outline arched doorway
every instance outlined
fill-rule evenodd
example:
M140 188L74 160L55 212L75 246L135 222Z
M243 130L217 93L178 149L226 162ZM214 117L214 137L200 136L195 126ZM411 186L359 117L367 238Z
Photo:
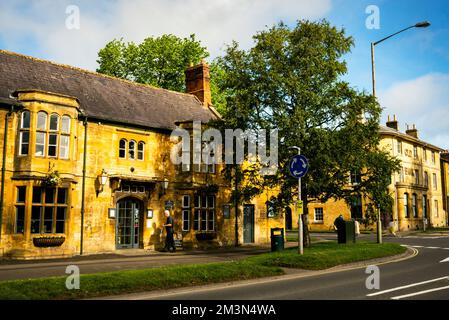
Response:
M141 201L131 198L125 198L117 202L116 236L116 249L133 248L139 248L142 237L142 217L143 207Z
M287 207L285 210L285 229L288 230L292 230L292 211L290 207Z

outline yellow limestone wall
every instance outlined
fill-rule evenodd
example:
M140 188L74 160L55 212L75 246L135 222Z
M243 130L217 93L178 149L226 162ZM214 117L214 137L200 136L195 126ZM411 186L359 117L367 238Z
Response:
M231 209L231 219L223 219L223 204L230 204L231 189L217 169L215 174L180 173L170 160L169 153L172 145L169 139L170 132L135 128L129 126L113 125L89 120L87 124L87 154L83 254L112 252L116 250L116 220L108 218L108 210L116 207L118 200L131 196L143 203L144 209L141 228L143 228L141 248L150 249L158 249L163 245L164 234L162 225L165 221L164 212L164 202L169 200L174 202L175 231L183 236L185 247L220 246L234 245L235 210ZM80 253L82 185L85 127L80 118L80 110L76 99L51 93L35 91L20 92L18 98L31 113L30 145L29 156L19 156L19 125L20 113L15 113L9 118L3 223L0 247L0 256L16 258L45 258L76 255ZM49 165L59 172L62 179L61 187L69 188L68 210L66 219L65 234L66 239L62 246L50 248L38 248L33 245L33 238L41 235L30 234L32 187L41 185L41 180L48 173ZM191 227L189 232L182 232L182 195L190 195L192 203L196 188L207 183L212 183L220 186L216 198L216 239L212 241L198 241L193 230L193 210L191 214ZM34 156L37 111L71 116L71 127L69 160ZM266 202L271 192L267 192L251 201L255 206L255 243L266 243L270 241L269 233L271 227L284 227L284 215L268 219L266 215ZM14 234L16 186L27 186L26 203L25 234ZM144 161L119 159L119 141L124 138L128 140L143 141L145 145ZM148 188L145 194L137 194L116 192L120 181L130 180L147 183ZM3 147L3 132L6 110L0 109L0 151ZM99 192L99 176L104 168L109 178L106 186ZM239 241L243 243L243 208L239 210ZM153 209L153 219L147 219L145 212L149 209ZM164 179L168 179L168 189L164 191L163 184Z

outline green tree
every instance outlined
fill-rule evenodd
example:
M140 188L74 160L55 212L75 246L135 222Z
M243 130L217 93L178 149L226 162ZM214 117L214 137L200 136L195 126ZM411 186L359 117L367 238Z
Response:
M302 180L302 199L304 203L303 221L307 227L307 203L310 198L326 201L331 198L349 200L356 195L368 194L376 206L386 204L391 197L387 190L392 173L398 169L398 162L378 148L381 108L373 96L364 92L359 92L341 78L348 71L343 56L348 53L353 45L353 38L345 36L345 30L339 30L324 20L319 22L300 21L292 28L280 23L267 30L257 33L254 37L254 46L248 50L241 50L236 42L227 47L226 54L215 61L220 72L215 80L219 91L224 95L225 102L220 105L223 118L221 126L246 130L256 130L260 128L279 130L279 168L276 175L265 177L262 184L251 186L252 195L262 191L264 186L280 186L280 193L275 200L276 208L284 208L294 202L297 194L297 180L290 177L288 167L289 158L296 153L289 148L297 145L310 160L309 174ZM351 172L360 173L360 183L348 184ZM305 246L311 244L305 227ZM246 194L243 185L238 194Z
M185 76L184 72L187 67L192 64L197 64L203 59L208 57L209 53L193 35L188 38L180 38L173 35L164 35L160 37L149 37L139 44L131 42L125 43L123 39L110 41L104 48L99 51L97 61L99 65L97 72L141 83L181 92L185 91Z

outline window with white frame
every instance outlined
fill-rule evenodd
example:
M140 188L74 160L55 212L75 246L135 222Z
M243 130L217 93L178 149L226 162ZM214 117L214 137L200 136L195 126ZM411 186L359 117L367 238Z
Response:
M35 156L39 157L43 157L45 156L47 132L47 120L48 116L46 112L42 111L40 111L37 115L36 135L35 152Z
M428 173L426 170L424 173L424 186L428 187L429 183L429 178Z
M322 223L324 219L324 213L323 208L315 208L314 211L314 221L317 222Z
M419 158L418 157L418 150L417 146L414 146L413 149L413 154L415 159Z
M31 116L30 111L26 110L24 110L21 114L20 122L19 143L19 155L28 155L29 153L30 137L30 130Z
M420 183L419 178L419 170L414 170L414 172L415 184L419 185L418 184Z
M69 159L70 134L71 118L65 115L62 117L60 135L59 154L59 158L64 159Z
M50 117L50 123L49 128L48 141L47 156L56 158L57 156L58 142L59 119L60 120L58 114L51 114Z
M432 163L435 164L436 160L435 153L436 152L432 151Z
M418 217L417 202L417 196L418 195L414 194L412 196L412 207L413 217L416 218Z
M26 202L26 186L18 186L16 189L17 194L16 197L16 203L15 207L16 211L15 222L14 233L17 234L24 234L25 232L25 212L26 206L25 208Z
M128 156L130 160L135 160L136 158L136 142L133 140L132 139L129 143L128 148Z
M401 167L399 180L401 181L399 182L404 182L405 180L404 167Z
M423 158L426 163L427 161L427 149L423 148Z
M215 231L215 195L195 195L194 206L194 231Z
M438 202L438 200L434 200L434 215L437 219L439 217Z
M404 193L404 209L405 217L408 218L409 216L409 204L408 206L409 197L408 193Z
M397 141L397 152L398 154L402 154L402 143L401 141Z
M58 114L54 113L49 116L45 111L40 111L37 113L36 124L35 149L34 154L37 157L44 157L64 159L64 160L69 159L70 144L71 118L67 115L63 115L61 118Z
M124 159L126 158L127 146L127 140L125 139L121 139L119 142L119 158L123 158Z
M144 155L145 143L141 141L138 144L137 159L143 161L144 159Z
M182 199L182 230L185 231L189 231L190 229L190 214L191 210L190 205L190 196L188 195L184 195Z
M432 176L433 189L436 190L438 189L437 181L437 177L436 173L433 173Z
M128 139L123 138L119 140L118 153L118 155L120 159L136 160L143 161L145 158L145 142L141 141L138 142L134 140L130 140L128 143Z

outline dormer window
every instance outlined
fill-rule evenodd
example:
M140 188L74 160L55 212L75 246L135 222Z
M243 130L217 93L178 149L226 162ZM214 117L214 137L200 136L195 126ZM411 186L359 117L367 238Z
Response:
M129 143L129 151L128 149L129 159L131 160L135 160L136 154L136 142L133 140L132 139Z
M119 158L121 159L136 160L136 159L142 161L144 160L145 148L145 143L142 141L136 142L135 140L131 140L129 141L123 138L119 142Z
M139 142L138 145L138 151L137 156L138 160L142 160L143 162L144 158L144 149L145 143L143 142Z
M121 139L119 143L119 158L121 158L125 159L126 157L127 141L126 139Z

